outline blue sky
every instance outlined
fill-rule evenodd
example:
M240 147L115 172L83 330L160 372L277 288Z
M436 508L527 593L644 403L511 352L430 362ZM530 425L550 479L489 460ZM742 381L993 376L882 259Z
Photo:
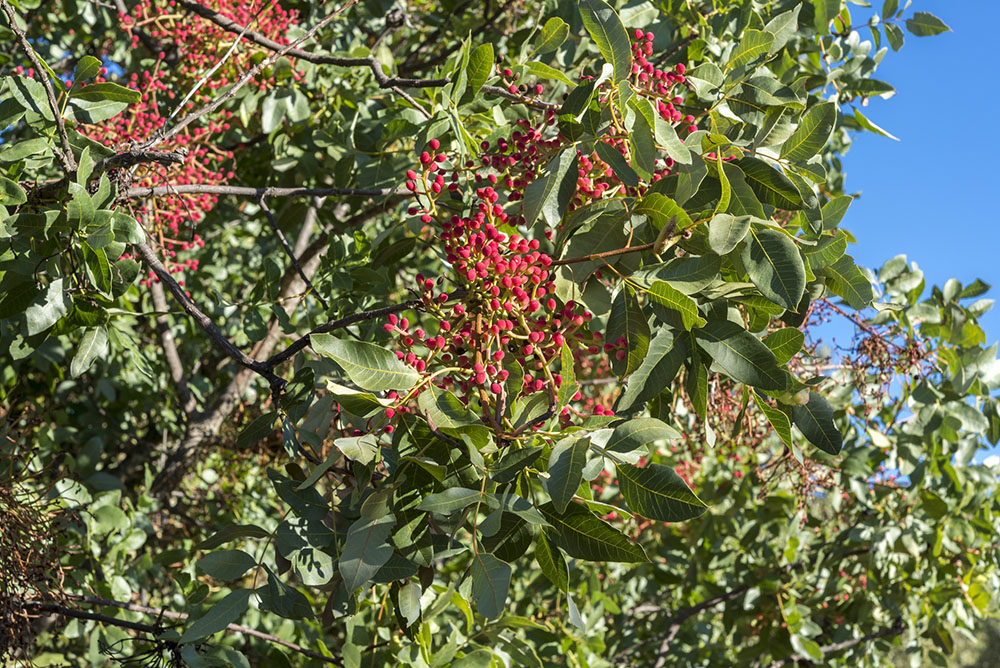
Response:
M862 191L842 224L857 236L859 243L850 250L860 264L876 268L895 254L904 253L921 267L930 286L954 277L967 284L978 277L1000 290L1000 215L994 199L1000 189L993 171L993 145L977 140L977 125L987 129L993 125L992 110L1000 106L1000 77L996 75L995 27L1000 24L1000 3L995 0L915 0L909 11L932 11L949 25L954 32L921 39L908 34L902 51L888 53L875 76L896 86L897 94L888 100L873 99L864 112L874 122L901 139L897 141L866 133L860 135L844 160L847 192ZM982 321L989 343L1000 338L1000 309L986 314Z
M945 21L954 32L919 39L908 34L902 51L888 53L875 76L896 86L897 94L888 100L873 99L864 111L871 120L899 138L900 142L866 133L860 136L844 159L847 192L861 191L861 197L853 204L842 225L854 233L860 243L848 250L861 265L876 268L896 254L905 254L924 271L928 287L954 277L966 285L978 277L995 287L987 296L997 299L1000 294L1000 215L996 201L1000 190L991 164L995 148L984 139L994 123L992 110L1000 107L1000 78L996 71L995 30L1000 23L1000 3L996 0L915 0L908 11L929 11ZM980 320L990 344L1000 339L1000 304ZM835 325L831 330L843 343L850 334L849 328ZM1000 453L1000 447L979 455Z

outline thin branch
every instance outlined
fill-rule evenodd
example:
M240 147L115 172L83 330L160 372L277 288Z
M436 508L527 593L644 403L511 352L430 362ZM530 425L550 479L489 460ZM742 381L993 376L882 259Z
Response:
M461 42L455 41L452 45L447 48L441 53L424 62L418 63L411 63L405 62L399 67L399 71L405 73L432 67L444 62L450 55L460 48ZM498 8L496 12L491 16L485 19L484 22L470 33L469 37L474 38L489 29L509 8L515 4L518 0L508 0L502 7Z
M142 259L171 293L185 311L202 329L210 338L215 346L240 365L264 377L269 383L272 389L284 387L285 381L275 376L270 367L251 358L237 348L222 332L207 315L202 312L187 295L184 289L173 278L157 257L152 248L144 242L134 245Z
M121 152L98 161L94 166L94 175L113 169L127 168L137 164L156 163L165 166L183 163L188 153L186 149L182 149L175 151L157 151L133 149Z
M261 187L248 187L221 185L193 184L180 184L174 185L147 187L133 187L126 190L123 195L126 198L143 198L177 194L209 194L243 196L258 198L263 197L302 196L364 196L370 197L393 196L411 196L408 191L396 189L376 189L330 188L320 189L299 187L293 188Z
M34 66L44 87L49 105L53 114L62 145L62 152L56 151L67 174L71 174L76 170L77 166L59 106L47 70L39 60L24 31L19 28L14 11L6 0L0 0L0 4L8 18L12 32L16 35L22 49Z
M326 333L349 326L358 322L381 318L391 314L420 307L424 301L418 299L414 299L402 303L362 312L355 313L340 319L331 321L317 327L288 346L281 352L273 356L263 363L267 368L272 370L277 366L290 358L310 344L311 335Z
M233 86L206 105L188 115L171 128L159 130L142 144L139 148L148 149L171 138L176 135L192 122L205 115L214 111L231 98L254 77L281 57L305 41L311 38L323 27L331 22L344 11L358 2L358 0L349 0L345 4L324 18L295 41L273 53L244 74Z
M155 318L160 337L164 357L168 371L184 413L189 415L196 409L196 403L188 385L185 373L170 326L169 316L165 314L168 309L162 282L153 282L150 287L154 309L162 313Z
M422 113L426 119L432 119L432 114L412 97L398 86L393 86L391 90L392 90L409 102L412 106Z
M258 204L264 212L269 222L271 228L289 259L308 289L308 293L314 296L325 311L329 310L329 306L322 296L318 294L309 278L305 274L294 252L280 228L272 212L266 202L266 196L262 195L258 199Z
M25 601L25 607L42 611L51 612L69 617L92 620L145 633L159 635L163 633L163 628L83 611L52 603ZM189 618L189 614L148 606L94 597L75 595L66 595L69 599L93 605L105 607L115 607L120 609L177 621L183 621ZM248 635L275 644L280 645L309 657L337 666L343 665L337 660L271 634L266 633L239 624L227 624L225 630Z
M597 253L575 258L568 258L551 262L553 266L574 264L603 258L616 256L630 253L651 250L656 246L655 242L638 246L628 247Z
M324 64L348 67L362 66L370 68L381 88L408 88L439 87L447 85L451 80L447 78L427 79L414 79L389 77L383 72L381 63L373 57L360 58L342 57L325 54L319 54L294 48L288 48L258 32L247 29L243 26L211 9L191 0L178 0L179 5L232 33L242 33L246 39L272 51L294 58L317 64Z
M863 643L887 637L892 637L900 635L904 632L906 627L901 618L897 618L892 626L880 630L874 633L853 639L819 647L824 656L829 653L837 652L845 650ZM811 659L805 655L797 654L790 657L770 663L769 668L779 668L786 665L796 663L800 661L808 661Z

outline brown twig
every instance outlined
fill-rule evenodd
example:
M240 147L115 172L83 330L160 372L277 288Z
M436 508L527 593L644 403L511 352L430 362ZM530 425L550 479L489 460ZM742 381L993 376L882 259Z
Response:
M17 37L22 49L34 66L46 92L47 100L53 114L62 145L62 151L55 150L68 176L76 171L77 166L59 106L47 70L39 60L24 31L18 27L15 13L9 3L5 0L0 0L0 4L8 18L11 30Z
M162 282L153 282L150 287L154 309L162 313L156 317L156 322L160 335L160 339L167 368L182 408L185 414L190 414L196 409L196 403L188 385L185 373L170 326L169 316L165 313L168 309Z
M287 48L283 45L268 38L259 32L248 30L243 26L211 9L191 0L179 0L179 4L190 11L208 20L229 32L242 33L246 39L274 52L279 52L283 55L313 63L349 67L361 66L370 68L381 88L407 88L440 87L448 84L450 80L446 78L430 79L413 79L389 77L383 72L381 63L373 57L355 58L313 53L295 48Z
M286 46L281 47L244 74L227 91L199 109L186 116L180 121L168 129L162 129L146 140L139 148L148 149L171 138L179 133L192 122L205 115L214 111L231 98L259 73L300 44L311 38L322 28L351 6L357 4L358 0L348 0L345 4L325 17L298 39Z
M316 188L245 187L241 186L197 184L179 184L175 185L148 187L133 187L126 190L123 195L126 198L143 198L179 194L208 194L242 196L258 198L265 197L300 196L362 196L371 197L394 196L411 196L408 191L396 189Z
M325 311L329 309L329 306L322 296L318 294L310 280L304 272L294 252L280 228L275 217L266 202L266 196L263 195L258 198L258 204L264 212L269 222L271 228L289 259L308 289L308 294L311 294L320 304Z
M575 258L570 258L558 260L552 262L552 266L563 265L567 265L631 253L651 250L656 246L655 242L636 246L628 247L597 253Z

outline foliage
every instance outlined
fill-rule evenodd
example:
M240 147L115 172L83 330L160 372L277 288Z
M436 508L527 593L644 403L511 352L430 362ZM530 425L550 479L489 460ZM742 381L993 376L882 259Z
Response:
M875 71L905 39L949 30L938 18L888 0L877 10L826 0L456 2L239 3L147 0L126 4L2 0L4 49L0 59L0 331L6 473L0 492L4 521L35 543L5 563L0 653L42 664L445 666L881 665L902 653L911 664L939 663L998 610L997 472L972 461L978 449L1000 437L1000 362L976 319L992 305L981 282L926 288L920 269L900 255L874 273L854 263L841 159L858 131L886 135L861 109L895 92ZM850 352L837 355L818 338L829 317L849 322L856 332ZM58 576L37 573L44 559L58 560Z

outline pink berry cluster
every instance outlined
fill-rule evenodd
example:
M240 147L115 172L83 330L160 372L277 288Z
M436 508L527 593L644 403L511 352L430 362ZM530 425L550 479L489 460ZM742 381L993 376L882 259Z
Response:
M142 28L155 40L178 49L178 61L171 72L176 79L191 83L198 80L222 59L232 44L233 34L203 18L190 14L173 0L141 0L130 12L119 16L123 26L131 33L132 47L139 48L140 40L137 28ZM283 8L277 3L229 2L225 0L202 0L201 4L242 26L247 26L282 45L289 44L288 31L297 24L297 12ZM204 86L204 91L195 97L196 101L208 99L214 90L234 83L240 75L255 64L254 58L257 54L270 52L244 39L224 65L214 72ZM262 90L274 82L274 76L255 82ZM297 81L303 74L293 64L292 74Z
M690 132L699 129L694 125L695 119L691 114L686 115L677 108L684 104L684 97L675 93L677 85L684 89L686 66L682 63L677 64L672 71L658 68L646 58L653 53L652 42L655 34L636 28L633 35L634 39L632 48L634 59L632 67L633 81L638 93L657 99L657 109L663 119L674 124L685 124Z
M187 156L182 164L166 167L154 164L137 166L130 177L132 185L150 187L164 184L221 185L234 176L224 165L233 158L233 152L218 148L218 136L230 128L231 112L224 112L225 121L211 120L202 125L193 124L172 139L168 149L187 151ZM124 113L97 124L81 126L81 131L91 139L118 150L126 150L133 144L153 135L166 124L166 118L160 109L170 107L165 101L174 98L169 79L161 75L162 60L158 60L154 70L134 73L128 79L125 85L142 93L141 100L127 109ZM136 212L147 220L152 240L160 245L164 253L167 267L173 273L198 269L198 259L178 259L178 253L202 247L205 243L196 235L190 236L189 229L203 218L204 214L215 206L219 197L209 194L177 194L151 200ZM142 283L147 284L156 277L151 274ZM97 82L104 82L103 71Z
M575 360L600 353L601 335L588 330L591 314L572 301L564 302L556 296L551 257L540 250L540 243L515 231L517 222L501 206L495 173L486 178L476 173L464 194L456 170L447 189L467 196L463 212L443 214L434 202L443 190L446 155L437 152L441 144L434 139L420 155L421 173L409 172L407 186L420 199L420 206L410 209L425 223L437 222L433 232L440 241L451 273L436 279L417 274L415 289L422 297L422 311L434 319L435 325L425 328L391 314L383 328L397 337L399 358L431 379L436 386L453 391L466 402L477 400L484 410L503 396L548 392L553 397L562 383L561 352L566 345ZM513 361L521 366L521 386L507 388ZM392 408L390 418L400 409Z

